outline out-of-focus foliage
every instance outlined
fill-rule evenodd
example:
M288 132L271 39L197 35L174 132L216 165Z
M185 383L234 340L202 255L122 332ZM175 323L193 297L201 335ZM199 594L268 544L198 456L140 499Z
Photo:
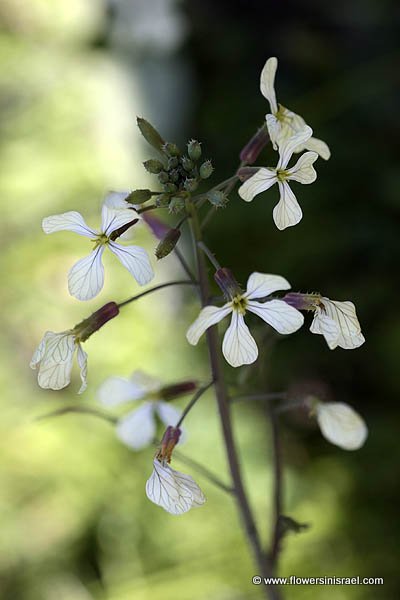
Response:
M395 598L398 536L395 474L399 457L397 428L399 380L397 362L400 328L396 302L398 179L393 150L399 136L394 91L398 76L394 26L396 6L388 1L320 3L224 2L113 2L107 7L100 2L35 0L28 3L5 0L0 7L1 175L1 349L0 600L60 600L223 599L260 597L260 590L249 582L254 571L232 500L192 471L209 499L205 506L177 519L149 503L143 489L151 468L152 448L137 455L120 445L108 424L82 414L35 422L37 415L74 402L95 406L95 389L108 374L127 375L138 367L170 381L191 376L207 381L204 347L189 350L183 334L195 312L184 306L191 292L166 290L130 306L84 345L89 355L89 390L77 398L78 374L67 391L40 391L27 363L44 330L66 330L108 300L120 301L139 290L132 279L111 257L106 262L106 285L99 298L86 304L75 301L66 291L66 272L88 249L84 240L67 232L45 237L40 226L43 215L78 209L95 225L104 192L148 185L141 161L149 157L133 124L138 113L180 138L198 137L217 168L216 181L232 174L239 150L262 120L268 106L258 91L258 76L267 56L276 55L281 59L276 85L282 102L302 114L332 149L331 161L317 163L318 181L297 191L305 216L300 225L282 233L271 222L274 189L248 206L233 194L230 206L216 215L209 226L209 242L221 262L233 269L243 283L252 269L282 273L299 290L318 289L332 298L355 301L368 343L359 350L329 352L321 338L303 331L274 346L274 355L256 369L267 377L271 389L281 389L305 380L326 381L335 400L351 402L367 419L372 434L365 448L354 455L329 446L309 424L285 418L282 425L287 470L285 477L286 513L312 528L286 540L280 570L282 575L385 576L385 588L285 588L286 598L352 599ZM249 489L265 538L270 534L270 446L268 422L262 406L237 404L233 410ZM227 479L215 402L207 393L187 420L190 436L183 451ZM172 255L159 264L156 282L181 274ZM151 252L156 243L143 228L137 237ZM239 373L227 369L232 384Z

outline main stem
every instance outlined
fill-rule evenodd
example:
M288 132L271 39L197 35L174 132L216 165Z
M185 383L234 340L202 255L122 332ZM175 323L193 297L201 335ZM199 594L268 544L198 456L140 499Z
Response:
M227 457L234 488L234 492L241 518L259 570L258 574L262 577L272 577L272 570L268 557L264 554L261 544L258 531L242 480L241 471L233 431L228 396L222 371L219 348L218 330L216 326L212 326L206 331L209 358L223 434ZM196 208L192 202L188 206L191 218L191 228L196 258L202 306L207 305L209 296L209 282L204 257L198 245L202 240L200 224ZM281 596L276 586L270 585L263 585L265 596L271 600L280 600Z

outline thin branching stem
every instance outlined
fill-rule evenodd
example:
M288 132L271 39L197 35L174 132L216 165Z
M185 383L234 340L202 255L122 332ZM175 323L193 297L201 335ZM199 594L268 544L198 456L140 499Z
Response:
M187 415L203 394L214 384L214 379L207 384L199 388L196 392L183 411L181 416L178 422L175 427L179 428Z
M78 405L71 405L69 406L63 407L39 416L34 420L44 420L46 419L64 415L65 414L76 413L85 414L98 417L112 424L116 424L119 419L102 411L94 408Z
M234 489L230 486L224 483L220 478L215 475L206 467L202 465L193 459L188 457L180 452L181 451L174 450L174 459L176 459L197 471L197 472L203 476L209 481L224 491L230 494L234 494Z
M146 295L167 287L178 285L188 285L197 286L199 282L188 280L177 280L154 286L118 304L118 309Z

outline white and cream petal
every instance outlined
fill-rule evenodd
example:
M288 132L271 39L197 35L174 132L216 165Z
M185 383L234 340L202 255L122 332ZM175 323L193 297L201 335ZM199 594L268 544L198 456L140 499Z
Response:
M82 384L77 394L82 394L86 390L87 386L87 354L82 348L78 342L77 347L77 359L80 370L80 375Z
M42 224L43 231L48 234L64 230L71 231L83 236L91 238L98 235L96 231L93 230L88 226L80 213L76 211L70 211L68 212L56 215L52 215L43 219Z
M330 403L319 403L316 407L316 415L318 424L322 434L329 442L338 446L346 450L357 450L364 444L368 435L368 429L362 417L351 407L345 403L335 402Z
M261 168L238 188L238 192L241 198L247 202L249 202L253 200L255 196L267 190L278 181L275 169Z
M266 62L261 73L260 82L260 88L262 95L269 101L271 111L274 115L277 112L278 108L274 86L276 70L277 70L278 61L276 57L270 57Z
M318 154L315 152L306 152L302 155L301 155L296 164L291 168L287 171L289 180L293 180L299 182L303 184L310 184L314 182L317 177L317 173L312 165L318 158Z
M189 328L186 334L186 338L191 345L196 345L203 334L208 328L218 323L230 313L232 312L232 304L227 302L223 307L207 306L203 308L196 319Z
M302 313L282 300L274 299L264 303L260 303L253 300L249 301L247 305L247 310L255 314L281 334L291 334L298 330L304 323L304 318Z
M104 250L104 246L99 246L87 256L77 262L71 269L68 275L68 286L70 294L80 300L85 301L94 298L100 291L104 284L104 268L102 262L102 255Z
M146 484L146 492L147 496L151 501L171 514L177 515L185 513L193 507L199 506L205 502L205 498L199 487L191 477L174 470L167 464L162 464L156 458L153 463L154 468L152 474Z
M306 125L304 128L297 132L293 135L289 137L281 138L278 142L279 155L279 159L277 169L286 169L290 159L296 148L297 147L304 144L312 135L312 128Z
M151 444L155 436L156 430L156 426L154 418L154 402L145 402L138 408L121 419L118 423L116 429L116 433L119 439L126 445L135 450L139 450Z
M76 348L75 337L72 333L68 332L59 333L47 332L42 341L32 357L31 368L38 369L38 382L39 386L45 389L51 389L58 390L67 386L70 382L73 359Z
M104 202L102 208L102 217L101 232L108 236L114 231L126 225L138 217L136 211L132 208L123 208L118 202L114 195L114 198Z
M330 158L331 154L330 150L327 144L323 141L315 137L311 137L306 143L305 141L304 147L308 150L316 152L319 156L325 160L327 160ZM296 153L299 150L295 150Z
M302 211L298 202L287 181L279 182L280 200L273 210L273 218L276 225L279 230L283 230L299 223L302 218Z
M125 378L113 376L106 379L100 386L97 392L98 400L105 406L110 407L114 407L127 402L142 399L146 394L146 390L140 388L132 382Z
M242 296L250 300L265 297L277 291L290 289L291 285L289 283L284 277L277 275L254 272L249 277L247 282L246 293Z
M243 315L236 310L233 310L231 323L225 333L223 340L222 351L225 358L231 366L236 367L255 362L258 356L258 350L257 345L248 328L245 323Z
M154 403L155 410L159 417L166 427L171 426L176 426L183 412L181 411L169 403L164 401L159 401Z
M316 309L310 331L314 333L323 335L330 349L335 349L338 345L344 349L353 349L362 345L366 341L361 332L361 328L356 313L355 307L353 303L349 301L333 301L325 297L321 297L321 306Z
M113 242L109 242L108 246L113 253L117 256L123 266L127 269L140 285L144 285L150 282L154 278L154 274L147 252L142 248L138 246L123 246Z

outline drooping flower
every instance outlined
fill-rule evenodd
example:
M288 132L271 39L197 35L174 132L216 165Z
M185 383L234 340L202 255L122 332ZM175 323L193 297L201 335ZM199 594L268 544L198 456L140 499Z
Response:
M273 210L273 218L277 227L281 230L299 223L302 217L302 211L289 185L288 181L296 181L303 184L312 184L316 179L317 175L312 165L318 157L317 152L305 152L293 167L287 168L291 157L296 148L310 138L312 131L310 127L306 127L291 137L282 139L279 143L279 160L276 168L261 168L241 185L238 191L239 195L247 202L252 201L255 196L265 191L277 182L279 188L280 200Z
M132 374L130 379L118 377L111 377L104 381L98 391L99 400L107 407L114 407L126 403L144 400L142 405L119 420L116 427L116 434L121 441L134 450L139 450L153 443L156 432L156 415L167 426L177 425L182 413L165 399L176 398L196 390L196 383L192 381L185 381L169 386L163 386L159 380L138 370Z
M364 443L368 434L367 426L362 418L352 407L347 404L339 402L318 402L314 408L316 418L322 434L329 442L338 446L346 450L358 450Z
M258 350L257 345L246 324L244 318L246 312L254 313L281 334L289 334L294 332L302 326L304 319L300 312L280 299L268 299L264 302L256 301L269 296L276 291L289 289L290 285L287 280L280 276L255 272L248 279L246 292L242 293L237 285L232 284L232 280L224 283L230 299L223 307L205 306L187 332L186 337L190 344L196 345L204 332L227 316L231 313L231 323L224 336L222 350L224 357L231 366L236 367L255 362L258 356ZM228 269L220 269L215 276L217 281L231 278Z
M80 300L89 300L96 296L102 288L104 283L104 268L102 262L102 255L106 246L119 259L122 264L133 276L140 285L146 285L153 277L153 271L146 251L138 246L124 246L113 241L126 230L129 224L134 224L138 218L138 214L131 209L127 203L125 208L119 207L106 199L102 208L102 216L101 231L97 232L88 226L79 212L71 211L62 214L50 216L44 219L42 225L44 232L48 234L64 230L69 230L91 239L95 244L94 249L88 256L78 261L71 269L68 276L68 285L70 294Z
M361 331L361 327L356 314L356 310L354 304L349 301L340 302L331 300L325 297L321 297L319 303L316 307L313 321L310 327L312 333L323 335L330 349L334 349L338 346L344 349L353 349L359 347L366 341Z
M266 120L269 134L275 149L285 140L302 130L306 124L302 117L277 103L274 83L278 62L276 57L271 57L266 62L261 74L260 85L261 93L269 101L271 113L266 115ZM329 148L326 143L319 139L310 136L303 144L298 146L294 151L299 152L305 149L316 152L325 160L329 159L331 154Z
M81 343L87 340L90 336L107 322L119 314L119 306L114 302L109 302L73 328L60 333L56 333L49 331L45 333L29 364L32 369L38 369L38 385L45 389L59 390L67 386L70 382L74 356L76 351L82 384L78 393L80 394L87 388L87 353L81 348Z
M178 443L181 432L179 428L168 427L163 437L160 448L155 457L153 463L153 471L146 484L146 492L147 496L151 501L171 514L178 515L185 513L194 507L198 507L205 503L206 499L202 491L192 477L173 469L169 464L174 447Z

